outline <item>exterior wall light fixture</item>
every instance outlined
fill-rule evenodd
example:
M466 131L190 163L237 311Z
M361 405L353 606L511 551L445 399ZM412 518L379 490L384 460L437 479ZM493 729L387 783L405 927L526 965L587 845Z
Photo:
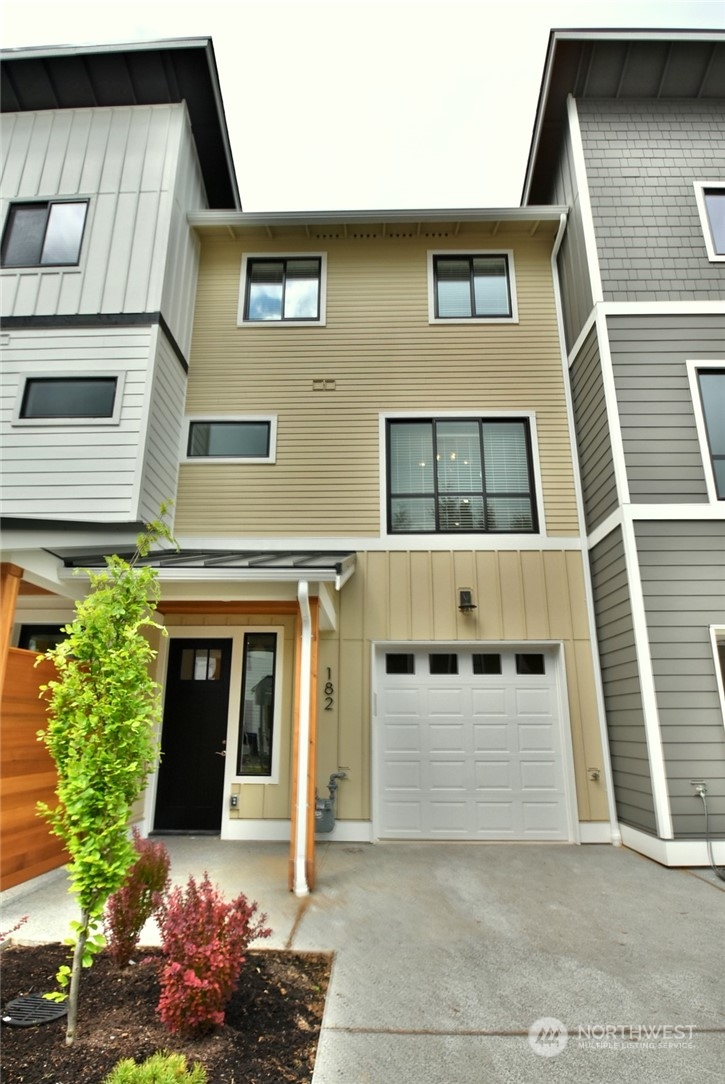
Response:
M474 600L473 591L469 588L458 588L458 608L463 613L470 613L477 608Z

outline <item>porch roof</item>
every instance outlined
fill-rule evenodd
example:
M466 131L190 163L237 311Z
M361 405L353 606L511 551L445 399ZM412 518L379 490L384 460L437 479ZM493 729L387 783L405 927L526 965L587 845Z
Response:
M332 582L339 590L355 570L355 551L288 550L274 549L265 551L255 550L166 549L152 552L148 556L138 559L136 563L158 568L161 580L217 580L291 582L310 580L317 582ZM54 555L61 560L68 574L77 569L95 569L105 567L105 554L101 551L69 550L55 550ZM128 561L133 557L134 549L114 551Z

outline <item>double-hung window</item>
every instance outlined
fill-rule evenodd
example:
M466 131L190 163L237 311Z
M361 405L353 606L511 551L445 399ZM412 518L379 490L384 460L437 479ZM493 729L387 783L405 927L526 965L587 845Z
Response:
M440 418L392 419L387 422L388 529L390 533L470 533L489 532L534 533L538 530L530 430L528 418Z
M53 201L10 204L3 236L0 263L5 267L72 266L78 264L88 205L88 201Z
M464 252L429 253L429 317L431 322L468 322L515 321L517 317L512 253L507 251L486 253Z
M240 292L239 323L264 325L284 323L324 323L324 284L325 261L322 255L303 254L286 256L251 255L244 256L242 271L242 288Z

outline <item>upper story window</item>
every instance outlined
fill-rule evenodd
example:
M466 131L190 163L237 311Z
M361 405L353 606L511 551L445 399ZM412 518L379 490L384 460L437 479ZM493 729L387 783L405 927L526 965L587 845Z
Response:
M118 375L105 375L100 377L80 375L25 377L21 385L18 409L13 424L73 424L79 422L90 422L102 424L112 424L118 422L120 411L122 377Z
M325 313L325 255L300 254L287 256L249 255L243 258L240 300L239 323L258 325L324 323Z
M9 208L2 242L1 261L3 267L73 266L78 264L88 205L88 201L49 201L51 202L13 203Z
M695 186L696 198L709 260L712 262L725 261L725 182L697 182Z
M251 417L247 418L190 418L188 424L188 434L185 447L185 454L188 459L242 462L274 462L276 435L276 417Z
M528 418L432 418L389 420L387 427L388 529L392 533L467 533L490 532L535 533L538 528L530 432Z
M431 322L466 322L517 321L517 316L512 252L508 251L491 253L463 252L429 253L429 318Z
M717 500L725 500L725 369L701 369L698 373L698 379L702 404L702 409L714 479Z

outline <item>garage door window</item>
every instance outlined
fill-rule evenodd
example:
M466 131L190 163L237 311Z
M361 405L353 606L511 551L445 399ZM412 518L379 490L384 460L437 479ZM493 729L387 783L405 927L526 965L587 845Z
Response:
M472 659L473 671L474 675L498 675L502 674L501 655L498 653L474 653Z
M386 653L385 657L387 674L406 674L413 675L415 672L415 655L406 653Z
M458 655L450 653L435 653L429 655L429 672L431 675L450 674L458 674Z
M516 653L516 672L520 675L541 675L545 673L545 659L543 654L535 653Z

